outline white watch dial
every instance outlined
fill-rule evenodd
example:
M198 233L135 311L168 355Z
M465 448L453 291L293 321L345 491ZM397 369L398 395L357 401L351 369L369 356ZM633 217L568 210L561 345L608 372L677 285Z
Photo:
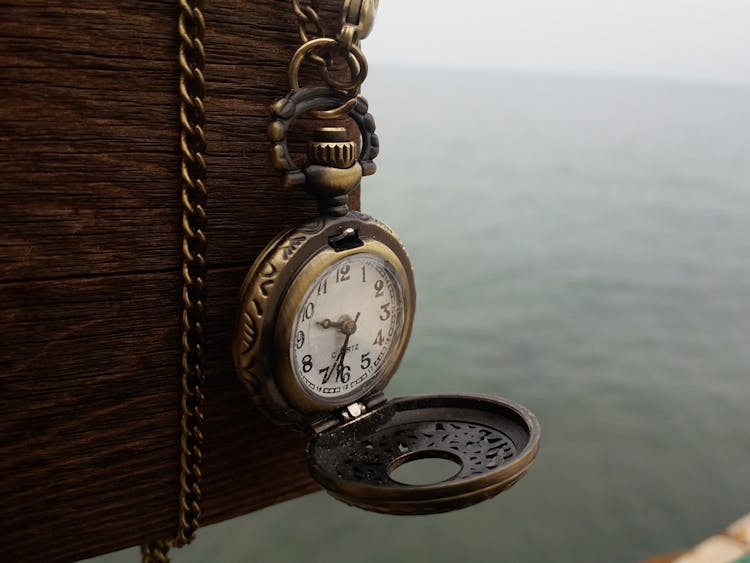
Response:
M290 345L290 355L295 375L305 389L319 399L340 401L342 397L366 390L376 383L391 360L401 338L404 326L404 290L392 265L381 256L370 253L358 253L343 258L323 272L307 292L295 316Z

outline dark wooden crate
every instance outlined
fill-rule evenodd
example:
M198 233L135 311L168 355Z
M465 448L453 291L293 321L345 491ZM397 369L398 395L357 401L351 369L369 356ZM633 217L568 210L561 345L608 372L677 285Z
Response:
M70 561L119 549L175 533L178 491L179 387L181 257L177 40L178 0L13 0L0 3L0 160L3 217L0 221L0 476L0 493L6 513L0 534L4 561ZM208 68L209 276L207 420L203 524L216 522L316 490L307 472L301 435L278 429L251 409L233 371L230 347L240 284L250 263L270 238L313 213L314 205L302 194L282 191L267 159L267 105L287 92L286 67L299 41L290 3L273 0L213 0L206 3ZM326 0L321 4L327 21L335 20L336 0Z

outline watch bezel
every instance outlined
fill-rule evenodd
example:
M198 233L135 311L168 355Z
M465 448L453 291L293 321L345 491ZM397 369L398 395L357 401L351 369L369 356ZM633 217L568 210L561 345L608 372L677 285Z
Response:
M308 429L320 417L357 401L361 401L383 389L398 368L410 338L416 303L416 293L411 262L400 240L387 226L368 216L357 212L350 212L342 217L321 216L279 235L260 254L251 267L242 286L240 314L233 344L233 356L239 378L257 405L270 417L280 424L291 424ZM367 252L374 249L385 254L399 276L404 292L404 324L399 344L390 361L375 384L366 388L361 395L345 395L346 401L317 401L303 390L291 370L287 340L276 334L288 323L281 319L280 313L288 292L310 261L319 255L342 257L359 252ZM336 251L330 242L345 233L351 228L363 244L355 248L349 248ZM278 363L285 357L289 372Z

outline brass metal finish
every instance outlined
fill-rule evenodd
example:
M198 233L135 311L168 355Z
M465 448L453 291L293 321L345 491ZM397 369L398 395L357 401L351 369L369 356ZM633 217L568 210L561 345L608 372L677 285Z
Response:
M342 33L346 29L347 25L354 27L357 33L356 39L360 41L368 36L373 29L377 13L379 2L378 0L344 0L344 6L342 12L342 21L341 25Z
M307 151L309 164L305 170L306 181L305 190L318 198L322 205L323 211L343 216L347 210L347 194L359 185L362 175L362 167L357 160L359 156L359 150L355 142L350 141L347 130L341 127L325 127L317 130L313 140L308 142Z
M316 419L358 399L351 396L342 401L325 402L311 397L296 382L289 359L288 345L292 323L290 318L310 285L327 267L346 256L362 252L369 252L382 256L394 266L405 293L404 324L400 340L380 378L365 390L368 396L376 394L385 386L397 368L409 338L414 315L416 297L410 260L400 241L387 226L365 215L352 212L343 217L321 217L280 235L259 256L248 273L241 292L241 310L233 348L234 358L239 377L257 405L279 424L293 424L309 432ZM329 242L349 229L357 234L364 246L336 252Z
M358 98L352 98L337 108L330 110L315 110L311 111L311 115L316 118L321 120L338 119L347 115L355 106Z
M317 13L317 1L313 0L311 4L305 4L299 0L292 0L292 5L294 13L298 20L299 35L303 43L318 37L324 37L326 34L319 17Z
M350 93L352 97L357 95L359 88L366 78L368 71L367 61L362 51L356 45L352 45L346 52L347 63L350 69L351 75L349 82L344 82L334 79L331 75L326 65L320 66L319 71L324 82L329 86ZM291 60L288 71L288 78L291 90L296 90L300 88L299 73L302 63L307 56L320 52L329 52L340 44L337 39L321 37L307 42L298 48Z
M297 118L314 110L340 107L348 99L347 94L338 90L325 87L297 89L272 105L271 110L273 120L268 129L268 135L271 142L270 156L273 166L282 172L282 186L287 188L301 187L320 200L322 212L339 216L347 214L346 194L359 185L358 176L366 176L372 174L377 170L373 160L379 152L379 141L375 131L375 123L373 118L368 112L368 102L360 96L356 98L356 103L348 115L360 129L362 142L358 162L348 169L337 169L329 165L323 170L320 165L314 164L303 170L292 159L287 142L288 131L292 128Z
M204 128L206 115L203 100L205 96L205 53L203 45L205 22L201 9L202 1L180 0L179 32L181 39L179 58L181 71L180 84L181 102L180 107L182 128L181 139L182 162L183 250L182 378L181 455L180 495L178 529L174 545L180 547L190 542L199 526L201 493L201 472L203 436L203 388L205 381L203 362L206 289L205 283L207 270L205 255L207 243L206 236L207 219L205 209L207 194L205 182L207 172L205 159L206 143Z
M360 164L355 162L351 167L344 169L326 166L309 165L305 171L307 181L305 187L307 193L314 193L322 203L321 207L324 212L335 215L343 215L347 212L346 201L347 194L359 185L362 175L362 169Z
M179 0L178 32L180 40L178 60L180 69L179 88L180 95L182 204L183 255L182 322L180 473L179 511L176 537L141 546L143 563L161 563L169 561L168 552L170 546L181 547L191 542L199 525L201 510L201 476L204 419L203 411L205 375L203 369L204 334L206 299L206 234L207 221L205 208L207 199L206 181L205 90L205 53L203 43L205 28L202 0Z
M490 498L509 488L527 473L536 457L540 443L540 428L536 417L525 407L498 397L465 394L406 397L391 400L354 420L315 436L308 445L308 458L313 476L330 494L346 503L376 512L405 515L429 514L460 509ZM453 477L439 483L424 485L405 485L390 479L390 473L402 463L425 458L450 459L462 466Z
M291 90L299 89L299 71L302 63L307 57L317 65L321 80L329 87L347 92L351 99L337 108L326 110L313 110L313 115L320 119L333 119L347 114L353 107L352 101L357 97L368 72L367 60L359 48L360 41L369 34L373 27L378 6L378 0L343 0L340 29L335 38L328 37L317 13L316 0L304 4L299 0L292 0L293 9L298 20L299 33L303 43L294 55L290 63L288 73ZM349 81L341 81L332 77L329 69L335 56L341 56L345 58L350 71Z
M168 555L170 547L169 540L158 540L147 544L142 545L141 548L142 563L169 563L170 559Z
M314 164L344 169L350 167L356 162L359 157L359 150L357 144L351 141L345 128L341 127L327 127L316 130L314 139L308 142L307 149L307 155L310 162Z

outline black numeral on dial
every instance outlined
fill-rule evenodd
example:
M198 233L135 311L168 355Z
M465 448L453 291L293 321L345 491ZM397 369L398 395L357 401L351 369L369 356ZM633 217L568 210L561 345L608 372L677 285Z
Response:
M380 320L385 321L389 319L391 315L390 308L389 310L390 304L391 303L386 303L380 306L381 309Z
M303 321L311 319L313 317L315 308L314 303L311 302L306 305L304 309L303 308L302 319Z
M302 363L302 368L304 373L309 373L313 368L312 358L310 354L303 356Z
M329 374L330 366L319 370L319 373L323 375L322 382L322 384L326 384L330 378L330 372Z
M336 282L347 281L350 279L350 265L343 265L337 271L336 278Z
M371 365L370 352L361 355L361 362L360 366L362 370L367 370L370 366Z
M336 380L342 383L346 384L350 380L351 374L351 366L347 365L340 364L337 368L336 373Z

